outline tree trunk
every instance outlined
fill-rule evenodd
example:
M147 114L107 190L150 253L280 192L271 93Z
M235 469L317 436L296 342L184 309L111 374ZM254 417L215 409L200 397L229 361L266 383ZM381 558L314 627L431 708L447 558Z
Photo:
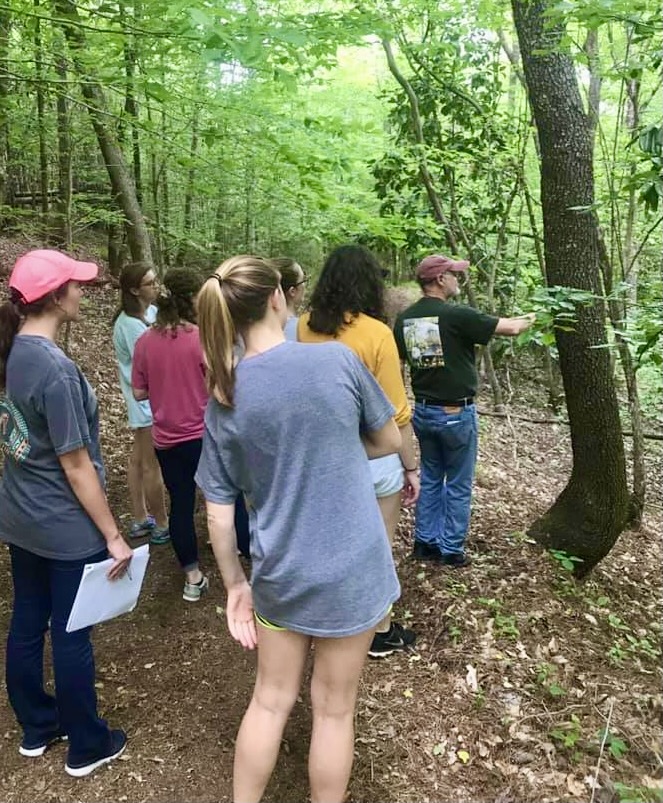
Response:
M34 55L36 86L37 119L39 150L39 167L42 221L42 228L45 234L48 232L49 192L48 160L45 125L45 92L43 78L43 58L40 20L38 15L35 19L34 46ZM34 5L37 15L39 7L39 0L34 0Z
M418 99L410 83L399 69L394 57L390 42L384 38L382 45L386 55L389 68L394 77L404 90L409 101L411 118L417 150L419 172L432 208L434 216L442 228L447 246L456 254L458 243L454 232L444 211L429 168L426 153L426 144L419 109ZM493 399L496 409L504 410L502 391L494 367L490 346L483 350L482 357L493 395ZM470 305L476 308L476 299L472 288L468 281L466 288ZM467 239L463 238L471 258L472 247Z
M636 530L640 527L645 504L647 480L646 473L644 431L635 364L629 344L623 333L628 321L628 305L622 298L615 295L614 251L609 253L597 220L595 217L598 234L599 259L605 295L608 299L608 313L614 333L615 341L626 383L633 437L632 445L633 487L629 511L628 524ZM590 71L589 110L590 134L593 146L597 126L601 92L601 73L598 52L598 35L596 31L589 31L585 46ZM628 281L630 263L633 259L635 211L635 189L631 181L623 250L620 256L622 260L622 277ZM630 137L634 139L639 123L639 110L638 106L639 82L629 78L624 81L626 93L625 114ZM637 268L634 273L635 285L631 285L635 304L637 288ZM619 217L614 214L616 200L612 199L613 221L618 221ZM631 180L635 174L635 164L631 163ZM617 139L620 126L614 135Z
M637 250L637 245L635 241L635 228L637 213L637 200L635 176L637 172L637 162L632 161L629 171L630 182L628 192L628 200L626 218L626 227L624 236L622 260L625 280L628 284L628 310L634 309L637 304L638 267ZM625 80L627 97L626 102L626 123L630 139L634 139L640 125L640 119L639 100L641 83L638 78L629 78Z
M615 295L612 263L606 246L599 230L599 257L604 283L605 294L608 298L608 311L626 384L633 438L632 444L633 490L631 494L628 523L634 529L640 529L646 496L647 480L645 449L644 426L638 388L636 365L628 341L622 333L626 325L626 307L623 301Z
M191 233L193 221L193 201L195 185L195 163L197 156L198 144L199 110L197 106L193 113L192 128L190 150L190 158L184 202L183 235L179 249L177 259L180 264L184 264L186 257L186 243Z
M8 69L9 47L9 39L11 24L11 16L9 11L2 9L0 13L0 205L11 204L12 198L11 186L9 173L10 165L9 128L9 112L8 107L9 85ZM0 216L0 223L4 222Z
M134 181L138 203L142 205L142 192L141 157L139 133L137 122L138 118L138 108L135 91L135 75L137 59L136 39L127 31L124 2L119 1L118 6L120 24L124 34L124 45L123 49L125 73L125 101L124 110L129 122ZM139 9L137 1L134 6L133 25L138 21Z
M114 222L110 222L107 228L107 243L108 265L110 274L116 278L120 277L125 261L126 253L126 249L124 245L124 227ZM113 205L113 199L111 199L111 205Z
M617 399L611 372L605 325L605 307L601 299L599 256L599 234L594 215L588 212L594 203L592 142L588 120L584 113L573 62L560 45L565 27L558 16L551 17L545 0L511 0L521 50L526 81L539 137L541 156L541 200L543 213L545 261L550 284L570 286L592 292L596 299L591 305L578 307L574 332L556 332L571 431L573 466L569 482L550 509L531 526L530 533L540 543L583 559L576 573L585 574L609 552L626 524L629 504L623 444Z
M148 229L136 193L135 186L114 133L108 123L109 117L103 91L100 85L88 75L78 55L86 49L86 39L82 28L78 25L68 24L67 19L78 24L79 20L77 8L73 0L53 0L58 17L58 24L62 27L70 49L90 116L111 182L113 193L126 219L129 248L134 261L152 262L151 244Z
M162 224L159 197L159 174L154 143L151 143L149 147L150 183L152 206L152 218L154 222L153 230L154 230L155 247L157 264L159 266L163 265ZM149 104L146 103L147 117L150 128L152 127L152 116Z
M163 268L170 267L172 263L171 244L172 238L170 224L171 219L168 163L168 159L167 155L162 155L161 162L158 173L160 179L162 194L161 216L162 222L162 240ZM165 106L162 105L161 116L161 130L164 143L168 141L169 134L168 127L168 121ZM165 67L162 60L161 69L161 77L162 83L166 84Z
M522 165L520 171L520 179L526 205L530 227L534 240L534 245L538 263L544 283L548 284L545 260L537 225L533 202ZM549 392L549 404L556 414L559 410L561 401L559 388L549 345L543 345L544 368Z
M66 93L67 67L64 56L58 55L56 59L56 70L61 83L58 90L56 103L57 115L58 149L58 205L57 238L61 246L66 250L70 249L72 242L71 211L72 195L72 156Z

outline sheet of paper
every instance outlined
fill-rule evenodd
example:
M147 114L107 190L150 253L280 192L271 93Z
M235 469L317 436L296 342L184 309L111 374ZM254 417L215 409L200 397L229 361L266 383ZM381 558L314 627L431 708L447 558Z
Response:
M102 622L133 610L136 606L149 559L149 546L145 544L133 550L133 557L129 565L129 569L121 579L109 580L107 574L113 563L112 559L85 565L77 593L67 622L66 631L70 632Z

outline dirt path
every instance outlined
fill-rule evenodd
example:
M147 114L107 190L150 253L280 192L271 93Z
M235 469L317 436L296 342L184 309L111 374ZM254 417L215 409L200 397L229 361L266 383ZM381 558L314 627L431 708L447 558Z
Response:
M661 507L649 508L643 533L628 533L588 581L577 587L558 563L529 544L523 533L529 521L555 497L568 469L568 430L519 423L515 431L498 419L481 419L481 451L470 542L474 565L457 573L410 561L411 521L403 515L396 551L404 594L396 612L420 633L417 651L366 665L357 714L356 760L350 792L353 801L495 801L591 800L591 782L599 765L595 802L655 800L661 771L660 570ZM95 638L100 709L111 722L127 729L131 740L123 759L80 782L63 772L64 748L58 746L38 760L18 756L19 732L5 697L0 698L0 801L230 801L233 739L252 688L254 659L230 641L220 609L224 602L221 582L205 539L201 514L202 560L213 573L210 593L199 606L181 601L181 579L170 546L154 548L141 603L132 614L97 628ZM108 326L114 298L108 289L92 290L85 323L73 330L70 348L97 390L102 408L102 436L109 477L109 494L116 514L128 522L124 477L126 454L123 405L116 386ZM306 745L310 726L306 691L286 730L283 747L266 801L306 801ZM9 566L4 546L0 551L0 635L6 635L11 605ZM600 760L602 728L610 715L610 727ZM652 450L652 466L661 462L659 453Z

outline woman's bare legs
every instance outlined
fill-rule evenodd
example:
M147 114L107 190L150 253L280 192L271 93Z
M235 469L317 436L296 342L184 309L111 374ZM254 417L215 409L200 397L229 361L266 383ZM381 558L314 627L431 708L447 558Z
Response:
M252 699L242 721L236 740L233 777L233 803L259 803L277 759L284 727L299 693L306 660L310 647L310 637L286 631L275 631L258 624L258 663L256 681Z
M142 477L142 469L141 442L140 433L144 432L151 433L151 427L133 430L133 438L131 452L130 451L127 473L127 480L132 514L134 522L144 522L147 516L147 510Z
M354 750L354 718L359 679L375 631L371 630L355 636L335 639L315 638L314 666L311 684L311 698L313 714L313 724L309 755L309 773L312 803L343 803L353 762Z
M382 515L390 545L393 545L396 530L399 522L401 509L401 491L384 497L378 497L377 501ZM386 616L376 627L377 632L385 633L390 630L391 622L391 608Z
M133 430L134 435L128 468L128 483L133 517L135 521L142 522L146 519L148 511L154 516L158 527L163 528L168 527L168 519L166 509L164 488L160 470L154 450L151 434L151 426Z

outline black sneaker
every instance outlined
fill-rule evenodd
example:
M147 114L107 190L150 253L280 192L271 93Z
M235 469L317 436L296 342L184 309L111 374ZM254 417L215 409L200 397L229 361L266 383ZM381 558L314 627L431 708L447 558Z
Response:
M462 568L471 564L471 559L466 553L448 553L446 554L442 553L440 559L440 563L445 566L452 568Z
M117 758L124 752L127 742L127 735L122 729L114 729L110 731L111 741L109 751L104 755L95 759L71 764L68 760L65 766L65 770L70 776L77 777L85 777L99 767Z
M57 730L35 743L29 743L24 739L19 747L19 754L25 757L40 757L53 745L61 741L67 741L67 735L62 730Z
M413 558L419 560L436 561L440 561L442 557L438 547L415 539L412 555Z
M376 632L368 652L369 657L376 658L385 657L398 650L405 650L414 645L416 638L416 634L411 630L405 628L399 624L392 622L389 631L384 633Z

